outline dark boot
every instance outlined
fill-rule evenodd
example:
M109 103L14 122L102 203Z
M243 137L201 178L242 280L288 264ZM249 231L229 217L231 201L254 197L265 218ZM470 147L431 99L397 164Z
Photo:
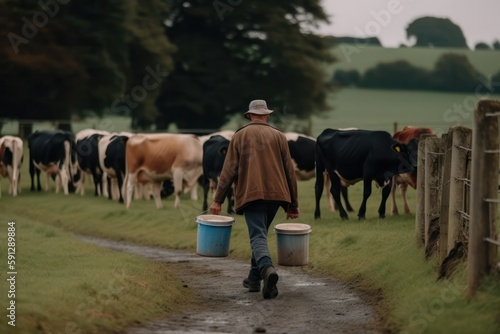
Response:
M270 299L274 298L278 296L278 290L276 285L278 281L279 277L274 267L272 266L268 266L264 271L263 277L264 279L263 295L264 299Z

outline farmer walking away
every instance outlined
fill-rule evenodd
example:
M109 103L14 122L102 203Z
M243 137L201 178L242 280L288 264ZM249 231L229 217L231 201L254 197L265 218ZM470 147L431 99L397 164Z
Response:
M252 253L251 268L247 278L243 280L243 285L251 292L261 292L261 280L264 281L262 293L265 299L274 298L278 296L277 284L279 277L273 265L269 251L267 239L269 228L279 208L282 207L286 212L286 217L294 219L299 217L299 211L297 197L297 186L294 167L291 159L286 136L280 131L267 123L273 111L268 109L265 100L254 100L250 102L249 109L244 116L251 120L248 124L237 130L230 142L213 203L210 208L211 214L220 214L222 203L233 182L235 186L235 210L237 214L243 214L248 228Z

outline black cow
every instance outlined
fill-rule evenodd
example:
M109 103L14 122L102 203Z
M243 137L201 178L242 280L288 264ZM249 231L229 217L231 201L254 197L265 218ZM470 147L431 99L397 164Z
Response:
M103 171L100 165L99 160L98 143L103 136L103 134L95 133L77 140L76 144L76 148L78 163L78 165L81 171L92 175L95 189L95 196L98 196L103 193L102 183ZM82 180L80 183L80 189L82 196L84 193L84 189L85 187L83 173L82 176Z
M215 190L224 162L227 151L230 141L222 135L213 135L203 143L203 158L202 162L203 170L203 186L204 192L203 207L203 211L206 211L208 207L207 198L210 189ZM228 213L233 213L233 201L234 203L232 187L227 194L228 200Z
M102 170L106 173L108 182L107 181L109 199L112 199L111 179L116 179L118 184L119 200L120 204L124 202L122 191L126 171L125 156L126 143L130 137L127 135L107 135L102 137L98 144L99 150L99 162Z
M407 176L416 170L418 140L412 140L407 145L397 142L388 132L382 131L352 130L346 131L326 129L317 137L316 156L316 181L315 190L316 200L315 219L320 217L319 201L321 197L323 188L323 170L327 171L332 181L331 192L338 207L342 219L349 219L340 201L340 185L349 186L361 180L364 180L363 200L358 213L359 219L365 219L366 203L371 193L371 183L373 179L382 189L382 200L378 211L380 219L385 217L385 203L390 193L392 176L399 174ZM407 177L407 181L412 187L416 186L414 178Z
M293 132L286 132L285 134L288 144L291 157L294 164L297 180L307 181L315 177L316 170L315 161L316 139L305 135ZM341 187L341 192L348 211L353 211L348 199L347 187ZM334 211L335 207L330 193L328 193L328 202L331 210ZM329 187L329 181L328 176L325 179L325 187Z
M31 180L31 191L35 191L34 178L35 172L37 177L37 190L41 191L40 178L40 171L47 172L47 180L49 175L56 180L56 194L59 190L60 182L66 195L67 195L79 176L77 169L75 151L75 145L72 133L64 131L36 131L28 137L28 145L30 153L29 169ZM46 190L48 190L48 179L46 185Z

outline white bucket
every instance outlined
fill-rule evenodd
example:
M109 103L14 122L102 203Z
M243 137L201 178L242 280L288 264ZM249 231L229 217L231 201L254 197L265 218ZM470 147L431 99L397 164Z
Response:
M309 252L309 235L312 230L310 225L297 223L285 223L281 224L277 224L274 229L277 234L277 261L279 265L290 266L302 266L308 264Z

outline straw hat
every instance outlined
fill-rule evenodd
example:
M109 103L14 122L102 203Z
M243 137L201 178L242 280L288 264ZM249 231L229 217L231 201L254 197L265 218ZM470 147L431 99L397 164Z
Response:
M272 110L268 110L266 101L264 100L252 100L249 105L249 109L244 115L245 117L249 119L249 115L247 114L265 115L269 115L273 113L273 111Z

